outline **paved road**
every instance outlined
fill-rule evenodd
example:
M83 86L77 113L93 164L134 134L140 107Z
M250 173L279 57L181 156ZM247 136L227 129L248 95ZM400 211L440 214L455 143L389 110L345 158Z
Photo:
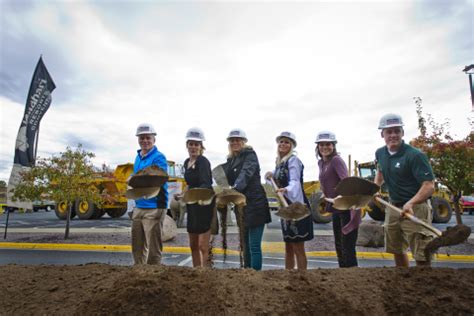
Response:
M9 223L9 228L31 228L35 229L52 228L65 228L65 221L58 219L53 212L40 211L35 213L19 213L15 212L10 214ZM114 219L105 215L103 218L94 220L80 220L76 218L72 219L70 228L89 228L93 229L108 228L130 228L131 223L127 215ZM332 223L327 224L314 224L314 230L332 232ZM474 231L474 215L465 214L462 216L464 224L469 225ZM279 218L273 215L272 216L273 221L267 225L267 228L272 229L280 229ZM440 230L445 230L447 226L452 226L456 224L454 215L448 224L432 224ZM2 214L0 217L0 228L4 228L6 215ZM369 216L365 216L364 220L371 220Z
M75 265L91 263L101 263L117 265L133 265L131 254L128 252L111 252L89 251L70 251L48 250L29 250L7 249L0 249L0 265L13 264L19 264L38 265L42 264L51 265ZM192 261L189 254L164 253L163 264L168 265L192 267ZM338 268L337 259L333 257L308 257L308 269L323 268ZM276 254L264 254L264 260L263 269L284 269L284 257ZM222 255L216 255L214 262L216 268L240 268L239 257L234 255L228 256L224 264ZM359 259L359 267L394 267L393 260L373 259ZM474 262L437 261L433 263L433 267L468 268L474 268Z
M132 265L132 259L130 253L126 252L71 251L44 250L0 249L0 264L56 264L60 265L81 264L96 262L123 265ZM66 222L56 218L54 212L47 212L41 211L36 213L11 213L9 224L11 231L24 229L27 233L36 230L44 232L49 229L55 230L59 229L63 230ZM106 216L97 220L84 220L72 219L70 228L86 231L99 231L118 230L129 231L131 223L127 216L116 219ZM334 268L338 266L335 257L309 257L309 268ZM164 264L190 266L192 265L189 254L166 253L164 259ZM283 254L274 254L266 253L264 260L264 269L280 269L284 268ZM281 240L280 223L275 216L265 231L264 239L268 241ZM229 256L225 264L220 256L216 256L215 264L217 268L239 268L238 256ZM373 259L360 259L360 267L393 266L393 260ZM436 261L433 266L451 267L455 268L468 267L474 268L474 262ZM315 224L315 231L320 235L332 235L332 224ZM474 228L474 216L464 215L463 219L466 224ZM6 217L3 213L0 217L0 231L3 235ZM454 217L449 224L435 224L439 229L444 230L446 226L455 224ZM367 216L364 220L371 220ZM277 237L272 238L273 234Z

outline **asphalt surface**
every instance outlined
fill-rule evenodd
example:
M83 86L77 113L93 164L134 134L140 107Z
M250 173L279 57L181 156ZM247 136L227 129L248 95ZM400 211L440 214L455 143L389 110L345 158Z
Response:
M94 262L121 265L133 265L132 257L129 251L106 251L70 250L55 250L21 249L10 247L3 249L0 245L0 265L9 264L36 264L68 265L85 264ZM59 234L64 233L65 221L57 219L54 212L39 211L35 213L10 213L8 231L10 235L19 234L30 236L42 233ZM114 219L107 216L97 220L80 220L76 218L71 221L71 232L84 236L91 236L92 240L86 243L101 244L103 240L113 233L117 236L128 238L131 222L126 215L120 218ZM192 266L192 261L188 251L174 251L168 254L165 249L163 263L167 265L173 265ZM334 256L326 257L320 254L308 254L308 268L338 268L337 260ZM264 240L273 245L281 244L281 232L278 217L273 217L273 221L265 229ZM284 268L284 254L280 251L274 252L264 252L264 269L279 269ZM450 267L455 268L474 267L474 258L458 260L440 260L433 263L434 267ZM393 260L379 256L372 259L359 258L359 267L393 266ZM214 262L216 268L238 268L240 265L238 255L228 255L225 263L221 255L216 255ZM327 224L314 224L315 236L320 236L318 242L332 235L332 223ZM188 246L185 228L180 228L177 239L182 241L172 243L170 248L177 246ZM474 216L465 214L463 218L464 223L474 229ZM1 214L0 219L0 231L2 238L5 227L6 214ZM452 219L448 224L434 224L438 229L443 230L448 226L455 225L454 215ZM236 227L229 227L229 233L235 233ZM79 237L77 242L82 243L85 237ZM363 220L372 220L367 215ZM467 253L468 257L472 257L473 253ZM103 238L92 237L95 235ZM1 239L0 241L9 241Z
M19 212L10 213L9 222L9 228L31 228L35 229L56 228L65 228L65 221L58 219L54 213L54 211L46 212L42 210L34 213L17 213ZM70 225L71 228L86 228L90 229L111 228L130 228L131 223L127 215L125 215L119 218L110 218L107 214L101 218L94 220L80 220L76 217L71 220ZM332 232L332 223L327 224L314 224L314 231L327 231ZM470 226L474 231L474 215L463 214L462 218L465 225ZM279 218L272 214L272 222L267 225L267 229L280 229ZM448 226L454 226L456 223L454 214L449 223L443 224L432 224L443 232ZM4 228L6 215L1 213L0 218L0 228ZM370 221L371 219L367 214L362 221ZM235 218L233 217L233 223L235 223Z
M45 265L74 265L94 263L100 263L116 265L132 265L133 261L130 252L74 251L46 250L29 250L7 249L0 249L0 265L12 264ZM162 263L166 265L181 266L192 267L192 260L189 254L164 253ZM337 258L332 257L311 257L308 257L308 269L325 268L338 268ZM263 270L276 269L284 269L284 258L282 254L264 254L263 261ZM230 268L239 268L240 264L239 257L235 255L228 255L225 262L222 255L215 255L214 263L214 267L219 269ZM394 267L393 259L359 259L359 267ZM474 268L474 262L435 261L432 267L469 268Z

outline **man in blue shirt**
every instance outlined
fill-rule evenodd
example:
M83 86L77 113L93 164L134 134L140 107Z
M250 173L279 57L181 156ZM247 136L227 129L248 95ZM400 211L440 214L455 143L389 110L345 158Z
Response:
M164 219L166 214L168 194L167 189L167 182L160 189L158 195L152 198L148 199L143 198L135 200L135 207L132 214L132 252L135 264L160 264L162 255L163 244L162 243L162 232ZM137 153L134 165L134 173L152 165L155 165L167 172L167 162L166 158L162 153L158 151L155 145L155 138L156 134L155 130L151 124L143 123L138 126L136 134L140 148Z
M379 128L384 139L386 146L380 148L376 151L377 171L374 182L380 186L385 182L387 186L391 203L403 210L402 215L386 206L385 210L386 214L384 227L386 252L394 254L396 266L409 267L409 261L406 253L409 245L417 265L430 265L430 261L425 258L424 249L434 236L432 232L404 217L405 214L411 214L428 223L432 222L432 214L429 199L434 191L434 175L426 155L419 150L403 142L403 122L401 116L389 113L383 116L380 121Z

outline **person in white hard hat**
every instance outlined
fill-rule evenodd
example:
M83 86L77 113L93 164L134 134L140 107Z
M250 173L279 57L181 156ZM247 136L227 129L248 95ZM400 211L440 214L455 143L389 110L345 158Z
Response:
M208 259L209 251L209 244L211 232L211 222L213 215L213 210L215 201L209 205L189 204L186 205L187 211L187 230L189 238L193 264L194 267L202 267L211 266ZM201 129L195 127L189 129L186 134L186 146L189 156L185 161L183 165L185 170L184 175L185 180L189 189L196 188L201 188L212 189L212 180L211 165L207 158L203 156L205 136Z
M166 215L168 194L167 189L167 182L161 188L159 194L155 197L148 199L141 198L135 201L135 206L132 213L132 252L135 264L161 264L163 246L161 233L162 233L164 219ZM144 122L137 127L136 134L140 148L137 152L134 165L134 173L152 165L155 165L167 172L167 161L165 156L159 151L155 145L155 140L156 132L152 125Z
M344 161L338 154L336 148L337 141L336 136L332 131L322 131L317 134L315 143L317 144L315 150L318 158L319 174L319 178L321 189L326 197L331 198L336 198L335 188L340 181L348 176L348 169ZM327 202L326 207L326 211L331 212L332 216L333 231L339 267L344 268L355 267L358 265L356 253L356 244L358 233L358 229L361 219L360 210L338 210L333 207L331 203Z
M271 219L268 202L265 191L260 181L260 165L256 154L252 147L247 144L247 137L244 131L240 129L233 129L229 133L227 138L229 151L227 162L223 166L229 185L236 190L245 195L246 199L246 205L244 208L244 214L245 242L244 256L245 260L244 265L247 268L252 268L256 270L261 270L262 266L262 254L261 245L265 224L271 222Z
M394 254L395 266L408 267L409 263L407 252L409 246L417 265L430 266L431 258L425 258L424 249L434 236L432 232L406 218L404 214L411 214L428 223L432 221L431 205L429 199L434 191L434 175L427 156L419 150L407 144L403 140L404 132L403 128L404 124L401 115L390 113L381 117L378 127L386 145L376 150L377 171L374 182L380 186L385 183L388 189L390 202L403 210L402 216L388 207L385 208L385 222L384 227L386 252Z
M289 204L297 202L305 204L310 208L310 206L303 189L303 171L304 167L301 161L296 155L294 149L297 144L295 135L289 131L284 131L276 138L277 150L276 166L274 172L267 172L265 176L266 179L273 177L278 187L277 192L281 192ZM307 216L306 218L296 221L281 219L281 225L285 246L285 268L290 269L307 270L307 259L305 251L305 241L314 239L313 224L311 216Z

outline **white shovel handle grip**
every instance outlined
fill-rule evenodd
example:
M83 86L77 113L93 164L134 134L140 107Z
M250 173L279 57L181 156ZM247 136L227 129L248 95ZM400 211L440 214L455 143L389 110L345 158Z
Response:
M284 207L288 207L288 204L286 200L281 192L277 192L278 187L275 182L273 178L274 177L270 177L269 179L271 183L273 188L277 194L278 197L280 201Z
M421 220L415 216L410 214L406 214L405 216L412 221L423 226L424 227L428 229L434 233L438 236L442 236L442 232L434 227ZM376 200L386 206L389 207L394 210L401 214L404 212L399 208L391 204L379 197L376 197Z

